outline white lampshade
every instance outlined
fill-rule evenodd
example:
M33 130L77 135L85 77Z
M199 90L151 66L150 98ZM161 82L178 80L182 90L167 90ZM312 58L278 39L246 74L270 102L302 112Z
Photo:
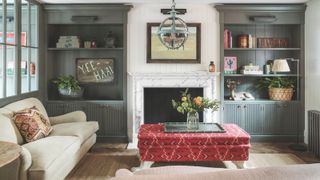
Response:
M273 61L272 70L274 72L290 72L290 69L286 59L276 59Z

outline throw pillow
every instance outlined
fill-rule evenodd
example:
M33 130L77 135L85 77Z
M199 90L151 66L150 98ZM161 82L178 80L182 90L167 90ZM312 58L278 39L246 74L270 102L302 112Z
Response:
M29 108L21 110L17 112L14 112L13 116L13 120L19 130L21 134L27 142L31 142L42 138L48 136L53 129L48 119L46 119L36 107L31 107L33 108Z

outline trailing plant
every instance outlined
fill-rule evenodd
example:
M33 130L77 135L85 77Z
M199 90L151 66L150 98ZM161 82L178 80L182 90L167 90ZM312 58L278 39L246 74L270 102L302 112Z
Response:
M212 111L216 111L219 107L219 102L215 100L210 100L207 98L206 98L199 96L193 98L188 92L188 87L186 90L181 92L181 97L180 101L172 100L172 105L174 109L183 114L186 112L201 112L205 110L206 109L211 109Z
M57 84L58 88L61 89L68 89L69 91L73 91L80 90L81 88L78 81L71 75L67 76L62 76L64 75L60 76L55 80L52 82L55 84Z
M269 78L265 78L261 80L260 79L260 84L257 86L260 88L264 87L265 88L294 88L294 85L295 81L293 79L285 77L273 77L271 78L267 77Z

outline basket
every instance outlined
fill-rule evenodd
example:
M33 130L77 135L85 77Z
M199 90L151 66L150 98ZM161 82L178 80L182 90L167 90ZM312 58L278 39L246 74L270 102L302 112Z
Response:
M290 101L292 99L293 93L293 88L269 88L269 96L271 100L286 101Z

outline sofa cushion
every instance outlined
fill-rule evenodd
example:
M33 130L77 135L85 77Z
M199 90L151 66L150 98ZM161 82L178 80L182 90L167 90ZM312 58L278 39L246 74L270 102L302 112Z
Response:
M9 110L13 112L28 108L35 106L44 116L46 119L50 119L49 118L45 109L43 105L40 100L39 100L35 98L29 98L25 99L11 103L3 107L4 108Z
M13 113L13 119L21 134L27 142L31 142L40 139L49 135L49 134L52 130L52 128L48 119L47 119L40 113L36 107L31 107L33 108L29 108L18 111Z
M22 145L30 152L32 159L32 166L30 167L30 171L44 171L50 168L51 164L58 163L58 161L64 161L67 159L63 159L59 158L64 154L69 153L75 154L80 147L80 140L78 137L66 136L51 136L53 137L48 137L35 141Z
M91 122L80 122L66 123L58 124L53 126L53 130L50 136L76 136L80 138L81 144L98 130L98 123L94 121L89 121Z
M5 141L19 144L20 145L24 143L24 141L19 131L11 118L12 111L2 108L0 110L0 128L1 126L0 135L0 141Z

